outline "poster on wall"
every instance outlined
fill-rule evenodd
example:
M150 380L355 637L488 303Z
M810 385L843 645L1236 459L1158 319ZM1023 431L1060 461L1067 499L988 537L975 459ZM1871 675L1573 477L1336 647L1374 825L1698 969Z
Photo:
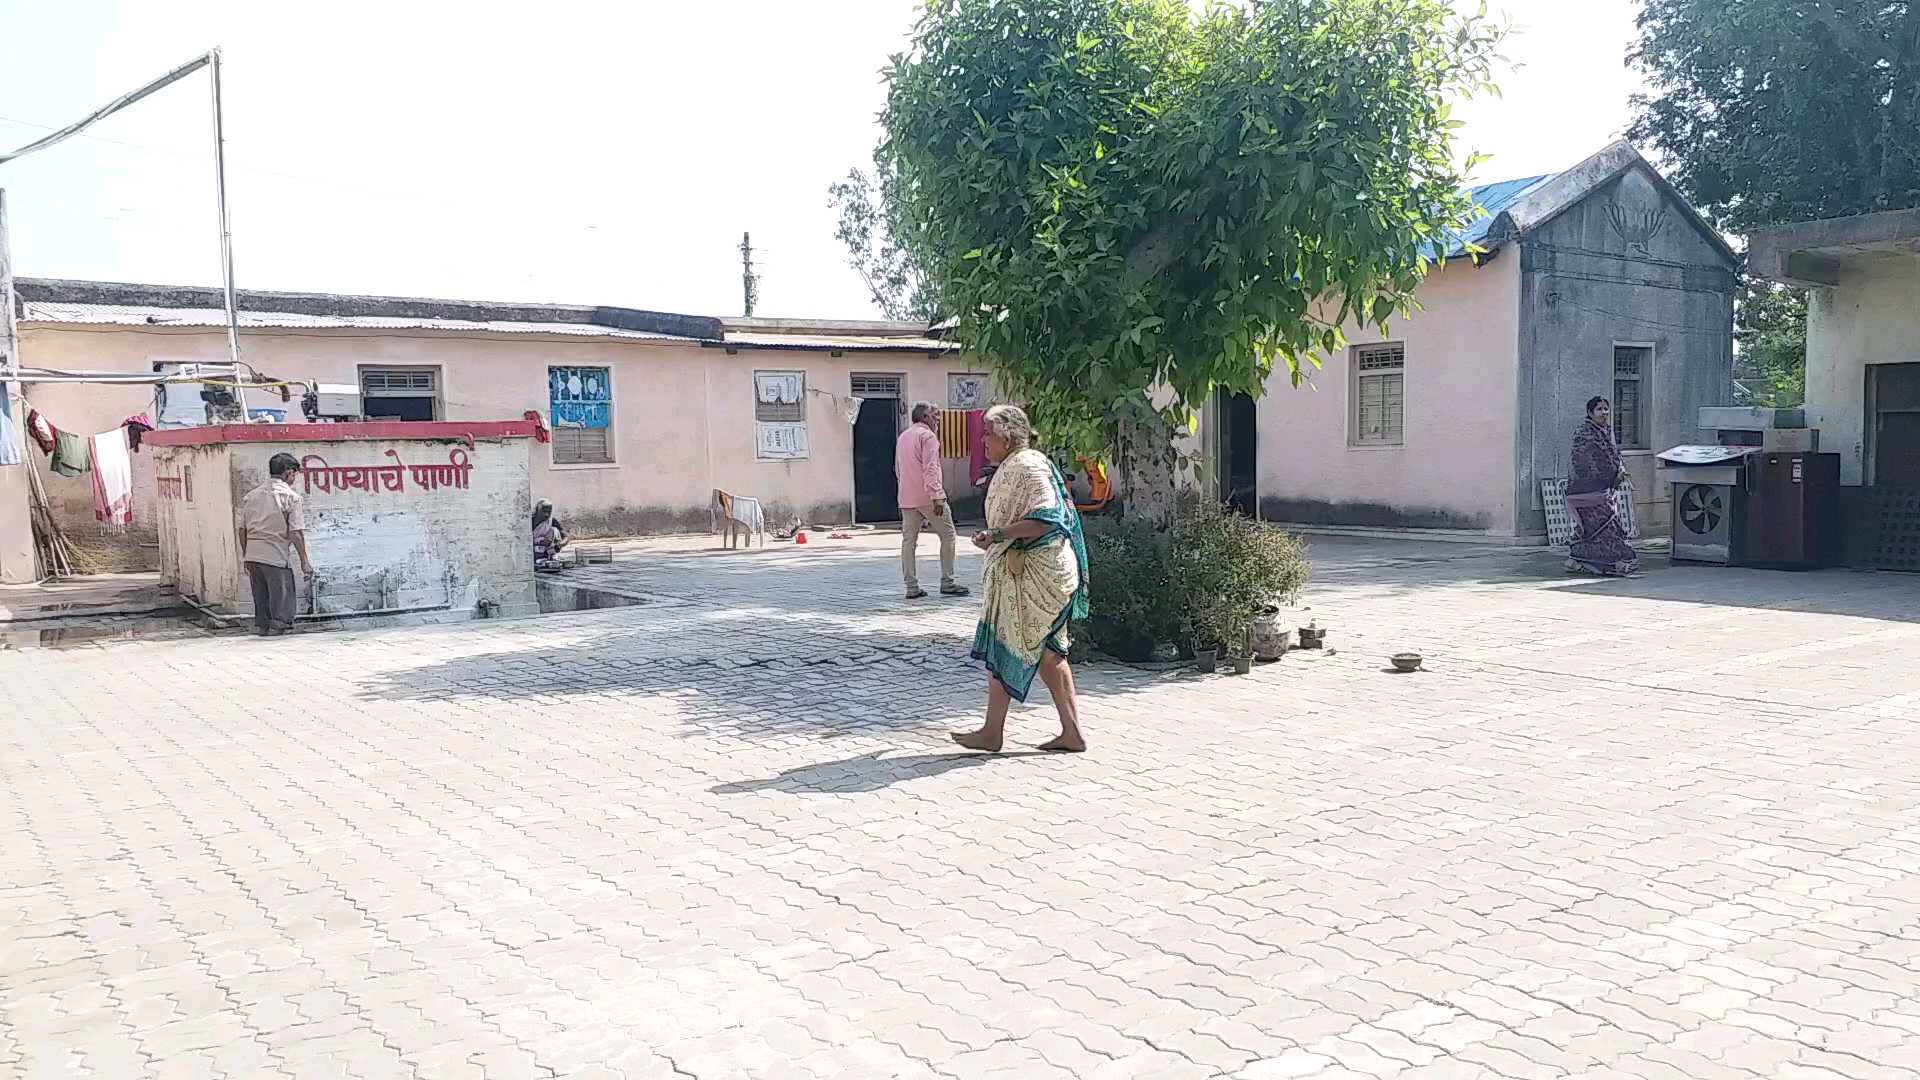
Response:
M797 371L758 371L754 374L757 411L763 414L773 411L798 414L804 392L804 374Z
M949 373L948 378L949 391L947 407L952 410L968 411L986 408L988 403L989 376L985 374Z
M810 458L810 451L807 428L804 422L763 422L756 423L756 457L761 460L793 460Z

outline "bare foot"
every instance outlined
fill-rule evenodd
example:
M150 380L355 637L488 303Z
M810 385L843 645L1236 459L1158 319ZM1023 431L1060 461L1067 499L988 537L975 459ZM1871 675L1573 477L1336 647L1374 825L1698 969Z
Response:
M1041 745L1037 749L1050 752L1075 753L1085 752L1087 746L1084 738L1071 738L1063 735Z
M1002 738L989 736L985 730L965 733L951 733L950 737L960 746L969 749L998 753L1002 747Z

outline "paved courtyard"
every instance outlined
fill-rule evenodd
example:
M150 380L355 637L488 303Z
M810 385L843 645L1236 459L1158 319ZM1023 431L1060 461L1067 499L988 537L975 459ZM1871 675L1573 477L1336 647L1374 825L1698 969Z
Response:
M976 722L982 678L964 662L972 605L938 601L903 610L889 537L723 554L674 543L630 548L585 575L650 598L645 605L517 621L299 636L158 640L0 654L0 1076L802 1078L1913 1077L1920 1063L1920 578L1842 572L1798 575L1655 565L1644 579L1596 584L1559 578L1551 555L1468 548L1320 540L1309 600L1335 646L1231 678L1083 668L1087 756L953 754L944 732ZM1011 728L1028 744L1053 731L1042 693ZM1427 654L1428 673L1386 674L1384 656L1409 647Z

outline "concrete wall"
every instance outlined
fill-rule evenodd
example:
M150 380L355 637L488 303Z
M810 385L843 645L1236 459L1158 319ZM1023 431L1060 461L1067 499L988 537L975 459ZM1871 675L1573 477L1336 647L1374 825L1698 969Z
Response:
M150 448L141 454L160 493L147 505L155 520L161 579L184 595L218 610L251 612L250 594L243 579L234 512L235 503L230 476L230 456L225 445Z
M614 465L554 465L548 446L534 448L530 476L534 496L551 498L572 530L635 533L706 530L712 487L761 498L775 523L797 514L821 523L845 521L852 492L851 427L830 395L848 396L853 372L903 375L905 396L945 402L948 372L979 371L957 355L930 356L924 351L848 352L706 348L683 342L589 339L559 335L463 336L440 333L307 330L279 332L261 330L243 335L243 354L257 369L287 379L356 384L361 365L438 366L445 419L508 419L548 409L547 366L605 366L613 372ZM51 368L149 372L154 361L222 361L227 353L223 334L204 329L81 327L29 323L22 327L24 362ZM756 460L752 373L757 369L805 371L811 458L784 462ZM134 412L151 411L150 389L42 385L27 391L31 401L58 424L83 432L101 431ZM93 529L88 479L47 477L62 522L83 530ZM152 464L143 453L135 461L135 531L151 536L155 520ZM956 496L967 491L966 462L948 465L947 482ZM277 397L252 405L282 407ZM288 418L299 420L297 397Z
M252 606L236 535L235 506L249 492L267 480L266 463L274 453L287 452L309 464L295 484L306 498L307 541L316 576L301 586L301 610L323 615L442 608L471 614L482 600L494 602L505 616L537 612L530 541L529 438L479 439L469 444L451 439L269 441L152 447L151 458L159 483L157 520L161 525L162 577L195 601L223 613L251 614ZM387 484L340 483L341 476L320 470L322 463L337 468L404 466ZM457 473L426 474L414 466L446 466L452 461L466 465Z
M1264 519L1299 524L1471 530L1503 535L1512 532L1514 516L1514 394L1519 302L1518 260L1506 254L1479 267L1460 259L1434 271L1417 293L1424 310L1392 324L1384 337L1374 329L1349 326L1346 334L1355 346L1395 340L1405 344L1405 441L1397 447L1354 447L1350 443L1350 351L1336 357L1298 389L1277 372L1258 404L1258 491Z
M1868 365L1920 362L1920 258L1891 254L1882 257L1851 260L1841 265L1840 285L1810 292L1806 400L1809 424L1820 431L1821 450L1841 454L1841 483L1851 486L1865 483L1867 448L1866 386Z
M1652 344L1654 355L1651 449L1626 453L1643 532L1665 532L1670 518L1668 484L1656 481L1654 453L1677 444L1699 441L1696 412L1703 406L1732 403L1731 350L1733 272L1726 258L1685 216L1646 172L1636 166L1520 241L1521 321L1517 395L1520 406L1514 446L1518 462L1511 499L1520 508L1515 527L1524 534L1545 534L1538 480L1568 475L1571 439L1589 397L1611 395L1613 345ZM1631 243L1653 214L1660 227L1639 248ZM1615 229L1615 211L1628 226L1627 236Z

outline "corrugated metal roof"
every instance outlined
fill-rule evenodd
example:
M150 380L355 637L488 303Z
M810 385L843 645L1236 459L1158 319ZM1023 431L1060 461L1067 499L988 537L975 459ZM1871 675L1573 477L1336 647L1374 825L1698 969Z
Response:
M1477 208L1477 218L1450 236L1444 254L1448 260L1467 256L1467 244L1484 245L1488 231L1501 213L1535 188L1559 174L1545 175L1503 181L1472 187L1467 191ZM1438 260L1439 244L1429 246L1426 255L1429 260Z
M429 331L517 335L556 335L600 338L697 342L698 338L575 322L488 321L355 315L319 315L242 310L238 321L242 328L291 329L425 330ZM224 328L228 323L223 309L69 303L23 300L21 321L91 325Z
M815 351L910 351L943 352L952 351L956 346L950 341L924 337L891 337L729 332L724 341L706 343L714 347L740 347L762 349L791 349Z

